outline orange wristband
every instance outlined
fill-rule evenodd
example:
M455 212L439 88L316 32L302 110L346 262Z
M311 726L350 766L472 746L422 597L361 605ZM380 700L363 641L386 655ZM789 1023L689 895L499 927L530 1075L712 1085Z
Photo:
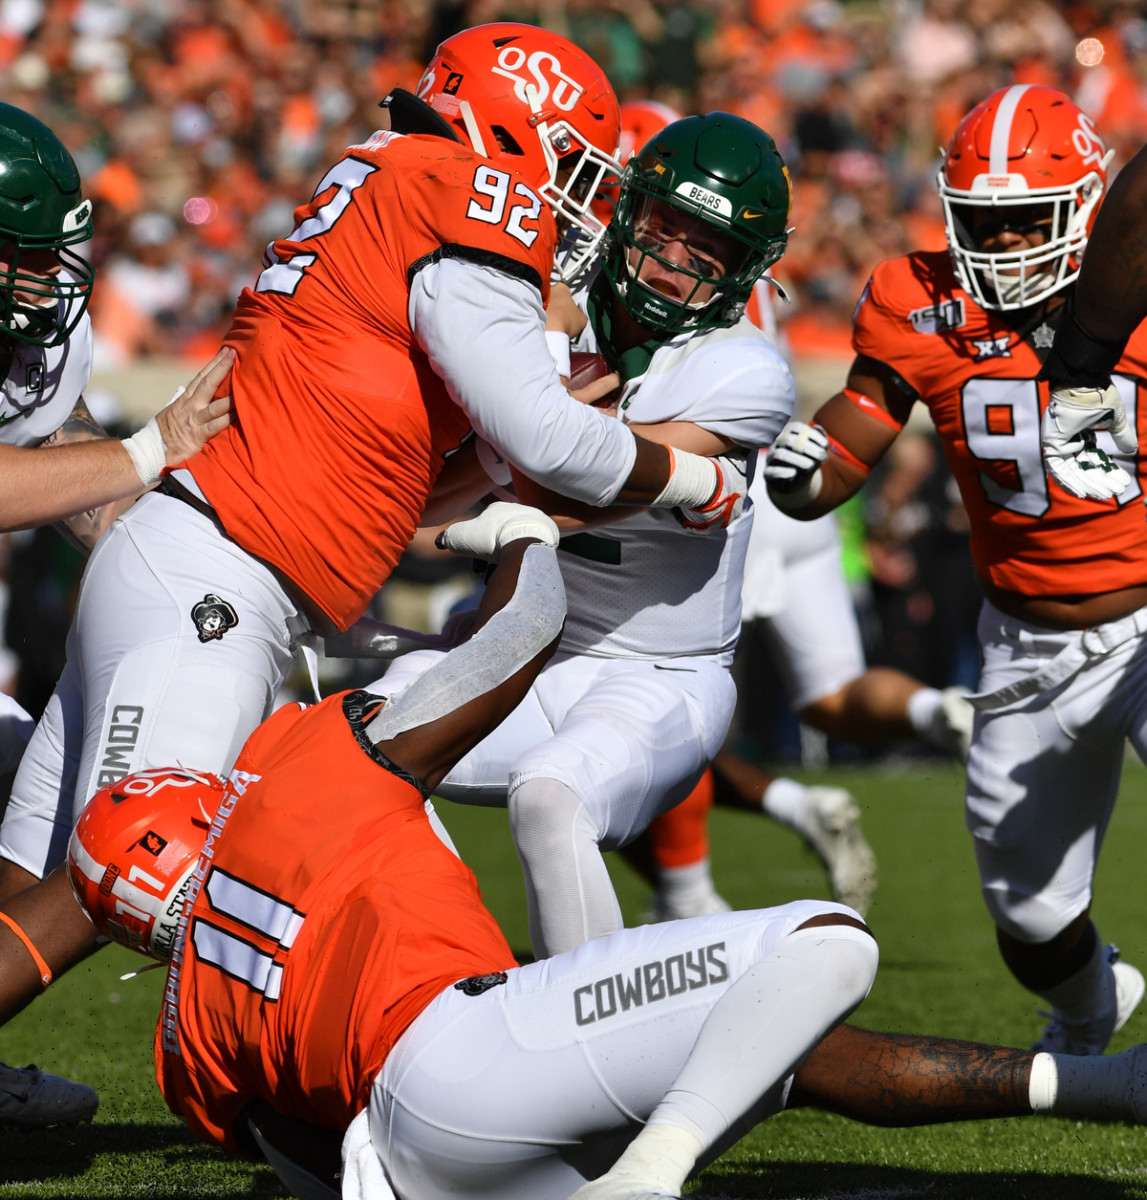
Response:
M848 387L843 387L841 394L868 416L879 421L899 433L903 427L891 414L877 404L866 395Z
M0 910L0 921L5 925L18 937L30 954L40 974L42 992L46 990L52 981L53 975L49 966L25 932L8 914Z
M834 438L826 433L830 449L834 453L850 466L866 475L870 473L871 467L860 459Z

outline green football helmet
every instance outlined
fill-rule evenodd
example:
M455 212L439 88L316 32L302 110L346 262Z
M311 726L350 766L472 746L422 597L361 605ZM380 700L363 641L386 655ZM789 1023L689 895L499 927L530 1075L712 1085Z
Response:
M82 198L80 175L69 152L47 126L18 107L0 102L0 335L37 345L54 346L66 340L81 319L91 296L93 268L70 247L92 238L91 202ZM70 278L57 277L60 267Z
M671 334L732 325L740 318L755 283L785 251L792 190L788 170L772 138L753 123L722 111L671 122L631 158L622 175L617 209L610 223L603 272L612 289L633 318L648 328ZM641 277L676 272L692 283L659 288ZM670 245L679 241L685 250L670 261Z

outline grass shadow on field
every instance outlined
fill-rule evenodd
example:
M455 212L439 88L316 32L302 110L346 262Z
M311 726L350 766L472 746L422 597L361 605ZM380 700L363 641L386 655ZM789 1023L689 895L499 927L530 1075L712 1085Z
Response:
M762 1163L759 1170L708 1171L688 1200L731 1200L745 1198L767 1198L771 1200L966 1200L1145 1200L1147 1196L1147 1170L1136 1178L1101 1180L1092 1176L1027 1172L932 1172L913 1169L842 1163L772 1163Z
M10 1131L0 1133L0 1197L21 1194L37 1195L36 1185L50 1188L53 1195L67 1194L68 1181L76 1181L77 1195L146 1195L149 1200L197 1200L207 1194L220 1200L270 1200L286 1194L269 1166L251 1163L210 1146L185 1128L171 1124L99 1123L22 1134Z

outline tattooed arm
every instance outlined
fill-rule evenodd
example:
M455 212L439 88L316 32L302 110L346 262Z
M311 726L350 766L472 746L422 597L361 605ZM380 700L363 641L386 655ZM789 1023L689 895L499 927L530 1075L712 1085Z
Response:
M788 1107L810 1106L830 1111L864 1123L885 1126L911 1126L961 1120L1030 1115L1029 1085L1034 1052L933 1037L869 1032L842 1023L823 1040L797 1070Z
M0 445L0 532L21 529L62 521L78 513L87 514L109 503L136 498L145 489L141 476L124 442L106 437L91 419L81 402L69 421L80 420L68 435L52 438L37 448ZM185 461L230 422L230 396L214 397L234 363L234 352L224 349L193 379L186 392L157 416L159 464L174 467Z
M135 493L108 503L87 508L56 523L56 527L65 538L83 552L89 553L104 530L133 503L138 493L138 487ZM58 429L41 443L41 447L55 447L96 441L109 440L109 436L92 416L81 396L70 415Z

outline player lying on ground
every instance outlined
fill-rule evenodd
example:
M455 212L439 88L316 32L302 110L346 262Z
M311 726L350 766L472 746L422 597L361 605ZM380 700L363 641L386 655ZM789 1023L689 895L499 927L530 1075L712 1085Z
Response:
M1086 252L1090 223L1103 190L1109 156L1092 120L1059 90L1018 84L995 92L968 113L953 136L939 178L951 253L915 253L878 265L854 313L855 359L845 389L820 408L812 425L792 423L773 446L764 468L775 503L801 518L817 516L853 495L898 435L915 400L927 404L969 514L972 556L985 597L979 628L983 667L967 775L966 822L973 835L982 889L1004 961L1018 982L1050 1003L1053 1015L1038 1044L1043 1048L1097 1054L1137 1007L1144 993L1144 977L1101 938L1090 917L1094 872L1119 785L1126 739L1146 757L1147 531L1141 505L1143 478L1135 450L1139 432L1128 423L1098 435L1102 457L1040 452L1041 418L1047 430L1048 389L1039 374ZM1140 325L1120 361L1115 385L1140 423L1147 408L1147 336Z
M553 522L531 510L503 506L448 532L451 549L496 560L472 637L391 699L356 691L279 710L248 740L227 782L176 770L148 772L101 789L79 822L69 848L70 879L101 932L170 963L155 1043L158 1079L168 1103L208 1140L251 1156L262 1146L293 1187L324 1195L290 1160L315 1162L328 1130L343 1140L342 1194L361 1198L549 1200L616 1200L679 1196L686 1178L765 1117L788 1105L813 1104L883 1125L1045 1112L1143 1121L1147 1113L1145 1048L1104 1059L1075 1059L837 1027L867 993L876 970L876 945L865 925L844 906L814 901L625 930L543 962L517 967L469 872L428 821L424 798L456 760L517 704L557 642L565 610Z

